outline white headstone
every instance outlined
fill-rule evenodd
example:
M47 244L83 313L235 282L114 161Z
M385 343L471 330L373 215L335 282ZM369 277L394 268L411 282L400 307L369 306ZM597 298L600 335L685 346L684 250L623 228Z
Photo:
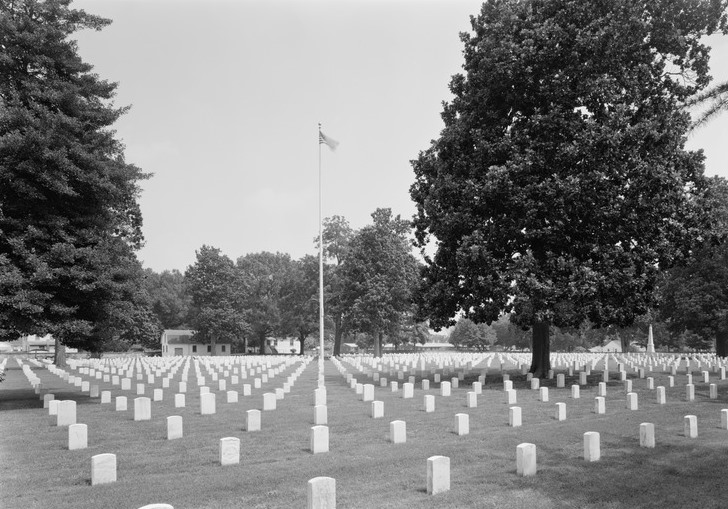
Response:
M322 425L321 425L311 427L310 446L311 452L314 454L324 453L329 452L329 427Z
M137 421L151 420L151 400L147 397L138 397L134 399L134 420Z
M118 411L126 411L127 409L127 397L125 396L117 396L115 399L115 410Z
M327 418L327 405L318 405L314 407L314 425L328 425Z
M250 432L255 431L261 431L261 411L257 409L251 409L246 412L246 431Z
M276 401L277 401L275 393L263 393L263 411L271 411L276 409Z
M566 420L566 407L565 403L561 402L557 403L556 404L555 420L562 421Z
M336 509L336 484L335 479L328 477L316 477L308 481L307 486L307 509Z
M236 391L231 390L226 392L226 399L227 403L238 403L239 397L239 395L237 391Z
M441 394L442 397L447 397L451 395L451 383L445 381L440 384Z
M167 439L169 440L178 439L183 437L183 420L182 416L168 416L167 419Z
M216 394L207 392L208 393L202 393L200 397L200 411L201 415L211 415L216 413Z
M236 464L240 463L240 440L235 437L226 437L219 440L219 461L222 466Z
M632 392L627 394L627 409L634 411L634 410L638 410L638 397L637 393Z
M514 427L518 427L522 426L522 416L521 407L514 406L509 408L509 426Z
M76 401L72 400L63 400L59 402L56 423L57 426L68 426L76 423Z
M450 458L445 456L433 456L427 459L427 493L430 495L435 495L439 493L445 492L450 490Z
M469 408L473 408L477 407L477 394L473 391L469 391L466 395L466 406Z
M68 430L68 450L84 449L88 447L88 428L86 424L77 424L79 423L69 425Z
M406 443L406 422L401 420L390 421L390 441L395 444L402 443Z
M517 474L521 476L532 476L537 474L537 467L536 448L535 444L529 443L523 443L517 446Z
M454 432L458 435L469 435L469 414L459 413L455 415L455 427Z
M597 432L587 432L583 434L584 446L584 459L590 462L599 461L600 457L600 434Z
M654 448L655 446L654 423L640 423L640 447L649 448Z
M684 417L684 433L687 438L698 438L697 416L693 415L688 415Z
M382 401L372 401L371 410L371 417L376 419L377 418L382 418L384 414L384 406Z
M91 477L91 484L95 485L116 482L117 478L116 465L116 454L105 453L92 456Z

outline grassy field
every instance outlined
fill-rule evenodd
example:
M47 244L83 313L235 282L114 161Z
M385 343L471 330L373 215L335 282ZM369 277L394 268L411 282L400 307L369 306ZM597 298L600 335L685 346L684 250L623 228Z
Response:
M414 399L402 399L400 392L376 386L375 399L384 401L384 419L370 418L371 403L361 401L332 360L325 361L325 379L328 396L329 453L313 455L308 449L318 366L310 362L275 411L262 412L262 432L244 432L245 410L262 407L262 394L280 387L300 364L293 365L245 398L239 384L240 402L228 404L208 375L206 383L218 394L216 415L199 415L199 388L190 369L186 408L174 408L173 397L181 371L177 372L162 402L152 403L152 421L133 421L133 393L102 382L101 389L129 397L129 411L116 412L113 404L101 404L46 370L30 366L56 398L77 400L77 422L89 425L89 448L67 451L67 429L57 427L14 359L7 361L6 379L0 386L0 508L136 508L158 501L181 508L298 508L306 506L306 482L315 476L335 477L338 508L591 508L727 508L728 431L721 428L720 410L728 407L728 383L711 372L711 382L719 385L718 399L708 399L708 384L696 381L695 402L685 402L686 373L677 374L674 388L667 388L667 405L658 405L645 379L632 378L640 410L628 411L623 386L614 372L607 386L606 415L594 414L594 399L602 372L592 373L578 400L571 398L570 384L578 382L578 376L567 377L566 389L556 389L556 379L540 381L550 389L549 402L542 402L517 369L509 370L523 414L523 427L509 428L501 374L489 372L477 408L466 408L466 394L478 373L469 374L450 397L441 397L438 384L423 392L418 372ZM431 497L426 494L426 459L436 454L451 457L451 491ZM91 456L102 453L117 454L118 482L91 487ZM538 475L527 478L516 476L516 446L526 441L537 445ZM241 464L222 467L218 462L218 439L230 436L241 439ZM590 464L583 460L583 432L600 432L602 460ZM643 422L655 423L656 449L639 448L639 426ZM183 415L184 439L166 440L166 416ZM407 421L407 443L394 445L388 441L390 420ZM683 417L689 414L698 416L699 437L691 440L683 435ZM453 432L456 413L470 414L470 435L458 436ZM423 412L423 394L436 395L436 412ZM555 402L566 402L567 421L554 420ZM342 365L362 383L373 383L351 364ZM654 371L655 386L666 385L668 373ZM153 387L161 387L160 376Z

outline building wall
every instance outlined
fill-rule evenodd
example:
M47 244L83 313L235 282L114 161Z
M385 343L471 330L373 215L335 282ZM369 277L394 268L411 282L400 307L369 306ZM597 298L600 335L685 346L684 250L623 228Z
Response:
M206 356L212 355L211 349L211 345L199 343L193 344L182 343L180 344L162 344L162 357L170 357L179 355ZM215 350L216 355L219 356L231 355L231 344L224 343L226 344L217 344Z

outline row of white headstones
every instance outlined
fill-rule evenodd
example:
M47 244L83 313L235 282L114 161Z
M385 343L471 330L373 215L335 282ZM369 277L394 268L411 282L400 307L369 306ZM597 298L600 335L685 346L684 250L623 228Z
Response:
M88 448L88 428L86 424L76 423L76 400L55 400L53 393L43 393L41 381L20 358L18 362L36 393L41 395L50 415L55 417L56 426L68 426L68 450ZM264 359L270 372L252 369L249 375L260 374L254 381L253 387L259 388L288 367L298 366L281 388L276 388L274 393L263 393L263 410L276 410L276 399L283 399L285 393L289 392L296 380L311 361L312 357L296 358L288 357L272 358L268 355ZM32 359L27 361L37 367L44 367L75 387L81 387L81 392L90 392L92 397L99 397L89 387L87 381L82 381L82 374L98 378L110 383L115 375L110 375L116 368L100 367L97 360L95 368L79 367L79 362L70 368L79 371L79 376L74 376L51 365L46 366ZM104 484L117 481L117 459L114 453L104 453L91 456L91 485ZM233 437L226 437L219 440L219 460L221 465L232 465L240 462L240 439ZM206 386L200 386L200 414L205 415L215 414L215 394ZM136 397L134 401L134 421L151 420L151 400L147 397ZM182 416L169 416L167 420L167 440L183 438ZM261 412L257 409L247 410L245 431L261 431ZM202 361L204 367L221 390L225 390L225 380L218 380L217 363ZM116 396L116 411L126 410L126 396ZM226 391L227 401L233 403L238 401L238 391ZM166 504L150 504L142 509L165 509L172 506ZM184 394L175 394L175 406L184 406ZM239 383L238 376L225 370L223 376L231 376L232 385ZM101 403L110 403L110 391L102 391ZM261 359L239 358L238 362L257 364ZM201 374L196 358L197 383L206 383ZM243 395L251 395L250 384L243 384ZM180 388L186 391L186 377L183 372ZM131 390L130 386L123 384L121 390ZM142 361L142 369L148 371L149 367ZM169 378L173 377L176 369L172 367ZM232 373L238 373L238 368L232 368ZM241 376L245 379L245 373L241 368ZM154 383L154 379L148 378L148 383ZM126 375L133 376L133 372L128 371ZM155 401L163 400L160 395ZM230 362L229 358L223 362Z
M316 454L328 451L328 429L326 425L326 388L318 387L314 399L314 426L311 431L311 451ZM428 460L428 492L433 494L449 489L449 458L433 457ZM335 501L335 480L328 478L314 478L309 483L309 500L318 500L314 507L328 507L332 496ZM535 444L521 444L517 449L517 471L522 475L532 475L536 473ZM234 437L227 437L220 440L220 461L222 465L239 463L240 440ZM590 461L599 460L599 433L589 432L584 435L584 458ZM359 384L336 359L336 365L360 397L366 401L369 394L373 394L373 384ZM115 481L115 455L101 454L92 461L99 473L99 480L105 477L100 473L113 471ZM406 442L406 424L402 421L393 421L390 425L390 440L394 443ZM640 444L645 447L654 447L654 426L650 423L643 423L640 428ZM466 366L449 382L441 382L441 396L450 396L450 387L457 388L458 383L473 366ZM73 443L82 444L86 435L84 426L69 424L69 449ZM181 416L173 416L168 419L168 439L181 437ZM456 434L468 434L468 414L456 414ZM685 421L686 436L697 437L697 420L695 416L686 416ZM468 406L476 406L483 380L473 383L473 391L468 393ZM520 407L511 407L509 414L509 425L520 426ZM504 382L507 403L515 402L515 391L507 378ZM383 402L372 401L372 418L383 417ZM434 411L434 395L425 395L425 411ZM595 413L603 413L605 399L601 396L596 398ZM413 386L411 382L403 384L403 398L411 397ZM145 415L149 413L144 407L149 404L149 398L137 398L140 402L140 414ZM201 411L208 406L205 387L201 387L203 394L201 401ZM371 362L366 358L359 358L354 361L347 359L350 364L362 368L362 361ZM631 393L634 397L628 397L628 407L636 410L636 393ZM557 405L557 419L565 418L564 404ZM464 366L458 361L451 364L456 371ZM389 359L390 369L399 367L394 359ZM433 370L443 369L444 375L448 373L446 360L442 366ZM578 397L578 385L572 386L572 396ZM538 379L531 379L531 387L538 389ZM728 410L724 410L722 418L724 423L728 420ZM643 368L634 367L635 371L644 377ZM398 390L397 382L391 382L392 391ZM423 389L429 388L429 380L423 380ZM75 406L75 401L55 403L67 403L69 408ZM721 378L725 378L724 366L720 366ZM438 383L441 374L436 372L433 376ZM380 377L381 386L386 386L386 379ZM545 387L541 387L541 399L547 401L543 396ZM378 373L369 372L368 376L376 378ZM704 381L708 382L708 373L703 372ZM398 378L403 378L404 372L397 372ZM625 386L631 385L631 381L625 378ZM214 414L214 394L209 395L213 397L212 410ZM691 395L688 387L688 399L692 399ZM625 372L620 365L620 374ZM59 417L63 423L67 420ZM601 393L604 382L599 389ZM386 371L383 365L379 368ZM438 356L441 363L443 357ZM586 383L585 377L581 382ZM71 439L72 434L77 438Z

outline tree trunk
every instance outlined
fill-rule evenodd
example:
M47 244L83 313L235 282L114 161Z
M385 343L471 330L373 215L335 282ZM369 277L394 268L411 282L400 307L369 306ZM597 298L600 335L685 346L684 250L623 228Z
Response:
M304 345L306 337L304 333L300 332L299 335L300 346L300 350L299 355L303 356L304 354Z
M210 355L212 356L216 356L216 337L215 335L211 335L210 337L211 343L211 350Z
M541 321L535 321L532 328L532 363L529 371L532 373L535 378L545 378L551 368L550 361L550 339L549 332L550 326L549 322Z
M266 338L265 333L261 333L259 337L259 355L265 355L266 353Z
M378 358L382 356L381 334L377 331L375 331L373 335L374 337L374 357Z
M67 366L66 359L66 354L65 345L62 344L58 338L55 338L55 344L54 363L56 367L62 368Z
M248 340L247 336L243 338L243 355L247 355L248 351Z
M336 357L340 356L341 352L341 345L343 333L342 326L342 313L335 313L334 320L334 341L333 356Z
M715 343L716 355L723 358L728 357L728 328L716 332L716 339Z
M623 354L624 353L628 353L630 349L630 344L629 339L626 334L624 336L620 334L619 336L620 338L620 342Z

